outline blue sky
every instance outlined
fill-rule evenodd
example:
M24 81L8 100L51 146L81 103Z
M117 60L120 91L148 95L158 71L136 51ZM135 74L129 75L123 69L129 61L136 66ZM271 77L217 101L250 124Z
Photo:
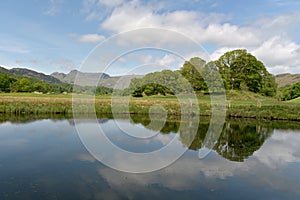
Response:
M293 73L300 73L300 32L298 28L300 24L300 0L255 0L251 1L229 0L183 0L175 1L169 0L161 1L155 0L151 1L139 0L128 1L124 0L30 0L23 1L15 0L3 0L0 4L1 9L0 16L1 31L0 36L0 65L10 67L24 67L43 72L49 74L56 71L67 72L73 69L79 69L83 61L95 47L99 43L120 32L147 27L162 28L172 30L186 35L202 45L208 52L211 59L216 59L223 53L234 48L245 48L259 59L264 62L269 71L275 74L288 72ZM171 55L153 53L146 51L132 56L128 56L115 64L108 72L113 75L129 73L131 64L140 65L150 63L158 63L162 65L170 65L172 69L180 66L180 61ZM195 51L194 56L202 56ZM136 59L133 61L123 61L126 59Z

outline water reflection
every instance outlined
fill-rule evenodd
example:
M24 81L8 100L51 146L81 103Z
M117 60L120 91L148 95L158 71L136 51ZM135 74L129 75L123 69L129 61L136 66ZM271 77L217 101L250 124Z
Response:
M209 118L202 118L195 137L191 145L187 146L190 140L188 133L179 131L179 120L175 118L169 120L164 126L159 138L148 143L130 142L126 136L122 136L113 125L115 121L107 118L98 121L111 131L110 139L123 148L138 152L159 148L176 134L183 147L188 147L189 151L172 165L159 171L146 174L131 174L119 172L106 167L93 158L82 145L77 135L73 119L53 120L46 119L22 123L16 119L12 122L6 121L0 124L0 199L154 199L165 199L169 198L182 199L300 199L300 194L299 188L300 182L300 124L296 122L269 122L250 120L228 120L224 125L221 136L214 146L214 150L209 156L202 160L197 159L197 150L202 146L209 124ZM132 121L124 120L121 116L118 120L127 123L129 127L136 126L143 127L149 123L146 116L141 117L135 116ZM89 124L89 119L82 119L81 124ZM158 131L153 127L147 127L146 131Z
M223 128L222 132L218 140L213 149L221 156L231 161L236 161L241 162L253 155L253 153L261 148L264 143L273 133L275 128L279 128L282 130L300 130L300 123L296 122L268 121L246 120L241 120L231 119L226 121ZM187 147L191 150L199 150L202 146L203 141L206 136L207 132L209 126L210 118L206 117L202 117L199 125L196 129L197 133L191 144ZM176 133L179 132L179 122L176 120L166 122L166 123L162 130L162 134ZM180 135L180 139L183 145L189 144L191 139L189 134L183 131ZM142 118L134 117L134 123L138 123L142 124L146 126L149 122L147 117Z
M231 161L243 162L246 159L253 155L254 152L260 149L263 144L273 133L274 129L289 130L300 130L300 123L296 122L276 121L262 121L252 120L228 119L223 126L223 129L221 134L213 148L219 155ZM152 143L150 144L148 150L146 146L141 146L139 149L131 143L133 147L129 145L131 138L121 134L122 132L111 131L111 134L107 136L121 147L129 151L138 152L146 152L154 150L168 143L174 136L174 134L179 134L179 139L183 146L187 147L188 149L198 151L202 146L207 133L210 121L210 117L201 117L200 120L199 126L189 126L190 122L184 122L187 124L182 127L189 127L189 130L179 130L180 126L180 118L174 116L166 121L162 129L158 129L153 122L151 127L149 115L131 115L132 118L129 122L124 115L118 115L116 120L126 124L127 122L128 130L134 131L135 126L141 126L145 132L149 131L160 132L155 138L162 143L159 145ZM64 119L66 119L72 127L75 123L71 116L65 115L17 115L0 115L0 124L13 123L18 124L31 123L37 120L48 119L55 122ZM98 124L112 123L113 116L109 114L103 115L97 121ZM86 124L94 121L94 120L83 118L81 120L77 120L78 123ZM108 125L108 129L112 129L115 125ZM196 132L196 135L190 134L190 132Z

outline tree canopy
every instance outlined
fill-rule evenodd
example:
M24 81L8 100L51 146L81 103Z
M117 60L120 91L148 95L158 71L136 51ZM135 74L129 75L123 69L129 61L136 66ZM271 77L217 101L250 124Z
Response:
M229 90L243 90L261 94L267 96L275 96L277 91L277 85L275 81L275 77L269 73L263 63L244 49L239 49L224 53L218 60L206 63L206 61L198 57L191 58L190 60L185 62L180 70L174 72L170 70L165 70L161 72L156 72L145 75L145 77L138 79L133 79L127 92L130 91L135 96L162 94L163 95L190 92L191 87L196 92L204 92L215 93L224 92L224 89Z
M108 88L99 86L98 87L86 86L75 86L72 84L62 83L51 83L33 78L26 77L18 75L14 75L7 73L4 72L0 74L0 92L32 92L51 93L55 93L57 94L66 92L69 93L75 92L80 93L86 93L100 95L107 94L111 94L113 90L112 88Z
M281 95L281 99L285 101L288 100L294 99L300 97L300 82L290 85L286 86L287 87L280 88Z
M238 49L240 50L235 50L227 52L223 55L215 62L221 75L224 82L225 89L246 90L256 93L259 93L268 96L272 96L276 95L277 85L275 82L275 77L270 74L262 62L256 59L256 57L247 52L245 49Z
M178 71L164 70L163 71L150 73L146 75L142 78L138 78L132 79L129 87L127 90L127 94L130 93L134 96L139 97L143 96L158 95L172 95L181 93L185 93L191 91L192 89L189 84L185 79Z
M196 91L206 91L207 89L207 87L201 73L203 70L206 64L206 61L198 57L193 57L195 58L191 58L190 61L186 61L183 65L184 66L180 69L180 73L184 76L186 80L188 80L195 92Z

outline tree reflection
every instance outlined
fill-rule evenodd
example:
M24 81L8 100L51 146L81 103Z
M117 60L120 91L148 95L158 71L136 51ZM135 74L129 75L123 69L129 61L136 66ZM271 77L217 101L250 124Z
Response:
M249 157L262 146L266 139L270 137L274 129L272 128L275 122L271 123L268 122L266 123L254 120L238 120L230 119L232 120L227 120L224 126L219 138L213 148L218 154L227 159L233 161L242 162ZM163 127L160 131L162 134L175 133L179 133L182 144L192 150L198 150L203 147L203 143L208 131L210 123L210 117L202 117L198 126L193 125L192 121L184 122L185 124L180 126L180 120L173 120L166 121ZM137 115L133 119L133 123L139 123L146 126L150 123L150 119L146 116L141 117ZM153 127L146 127L147 128L158 131ZM194 138L195 131L197 133Z
M226 123L224 124L223 129L217 141L209 141L214 143L213 151L214 150L223 157L231 161L242 162L249 157L253 155L254 152L260 149L263 144L272 134L274 129L300 129L300 123L296 122L268 121L263 121L240 119L227 119ZM208 140L206 138L210 123L210 117L200 117L200 122L198 126L194 122L192 116L189 121L182 122L183 124L180 123L181 119L180 116L169 116L163 124L160 117L155 118L152 123L148 115L131 115L131 123L143 125L146 128L151 130L158 131L162 134L171 134L169 133L179 134L179 138L182 144L192 150L198 150L204 146L204 140ZM73 126L74 124L71 116L63 115L0 115L0 122L25 123L43 119L50 119L57 120L68 119ZM118 115L104 114L99 117L100 121L104 119L127 119L128 115ZM89 116L83 116L82 119L89 119ZM213 135L213 127L210 134Z
M271 136L273 132L272 128L265 127L261 125L253 123L243 123L242 121L232 122L228 121L225 126L223 130L217 143L214 147L214 150L220 155L228 160L241 162L250 156L261 147L266 139Z

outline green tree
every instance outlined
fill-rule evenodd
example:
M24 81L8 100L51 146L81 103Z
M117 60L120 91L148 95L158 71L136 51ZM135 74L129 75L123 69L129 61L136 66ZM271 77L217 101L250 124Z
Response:
M274 96L276 93L277 86L274 78L267 70L263 63L255 58L254 56L249 53L244 49L240 49L238 50L234 50L226 53L219 58L216 62L219 71L222 76L224 83L226 89L244 90L248 90L252 92L259 93L269 96Z
M36 91L44 93L47 93L49 90L49 84L45 82L37 82L33 84L33 90Z
M287 101L285 100L290 100L296 98L300 96L300 82L290 85L286 86L287 87L280 88L280 93L281 93L280 95L282 100Z
M146 75L142 78L138 78L132 79L129 88L124 91L125 94L131 94L136 97L140 97L144 95L143 94L148 96L151 95L172 95L182 93L187 93L191 91L191 89L190 85L180 73L179 71L163 70L164 71L150 73Z
M180 72L190 83L194 91L203 91L207 90L207 87L203 78L201 74L205 66L206 62L206 61L198 57L193 57L195 58L191 58L190 61L186 61L180 71Z
M29 79L27 78L23 78L13 83L12 88L13 91L18 92L32 92L33 88L32 89L32 85Z
M224 86L222 78L220 74L217 66L215 62L216 61L212 61L208 63L207 63L202 71L203 77L205 77L207 87L208 85L207 91L208 89L210 93L219 93L224 92Z
M12 78L7 75L1 75L0 78L0 91L3 92L9 92L11 91L11 87L12 83L16 81L16 79Z

